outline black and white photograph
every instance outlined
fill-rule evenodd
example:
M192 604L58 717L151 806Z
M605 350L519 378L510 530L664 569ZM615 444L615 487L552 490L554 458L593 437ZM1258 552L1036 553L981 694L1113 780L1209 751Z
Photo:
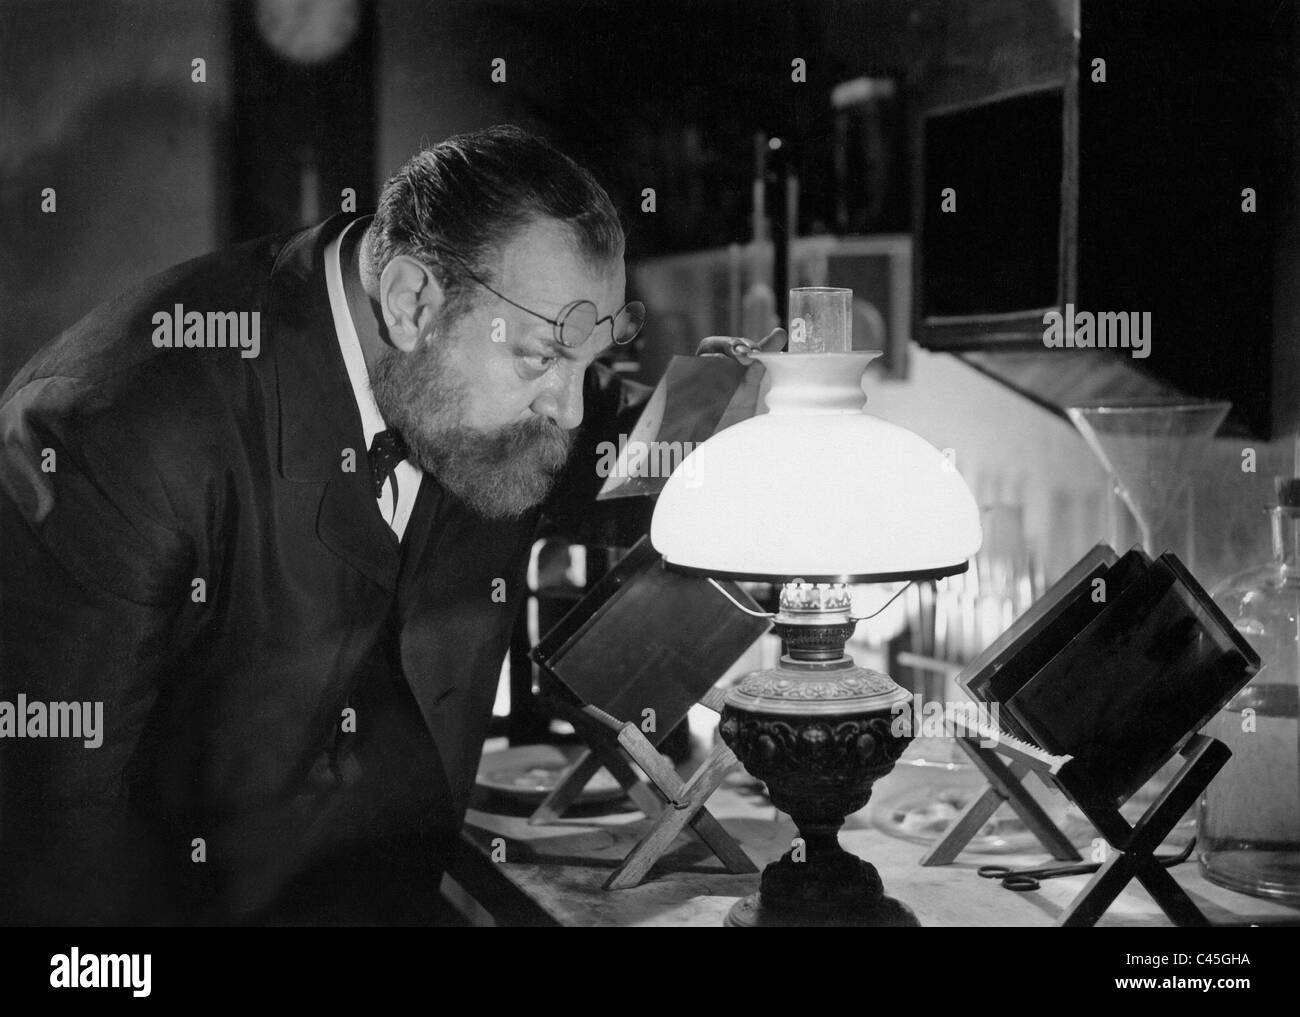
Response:
M1285 976L1276 934L1238 928L1300 926L1300 1L1248 0L0 0L0 937L26 943L0 970L17 991L90 1008L113 999L191 1003L180 959L200 937L233 956L302 948L316 929L373 930L414 950L478 928L1123 928L1071 948L1081 999L1199 993L1229 1007ZM865 947L898 964L936 951L875 931ZM1034 970L1065 954L1047 931L1014 948Z

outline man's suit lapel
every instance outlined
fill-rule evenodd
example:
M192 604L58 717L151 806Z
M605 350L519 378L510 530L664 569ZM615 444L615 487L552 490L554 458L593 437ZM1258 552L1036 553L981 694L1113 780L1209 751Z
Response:
M478 516L426 474L408 530L415 540L406 549L399 585L400 645L402 668L449 777L457 815L463 815L474 769L486 734L499 676L515 618L527 595L525 576L529 547L537 522L536 512L517 520L488 520Z
M335 333L324 270L324 249L351 219L339 214L319 226L295 235L282 249L273 268L266 313L275 360L279 407L280 472L290 482L323 485L316 525L318 538L351 567L390 591L396 589L400 562L398 542L377 511L371 487L362 424ZM353 473L343 469L350 448Z

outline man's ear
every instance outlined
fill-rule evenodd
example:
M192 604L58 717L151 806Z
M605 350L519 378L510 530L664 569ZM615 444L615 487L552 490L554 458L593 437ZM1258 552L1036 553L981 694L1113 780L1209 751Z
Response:
M390 341L397 348L408 353L415 349L421 337L437 318L444 301L444 290L429 268L416 259L406 255L399 255L388 262L381 273L379 287L379 303Z

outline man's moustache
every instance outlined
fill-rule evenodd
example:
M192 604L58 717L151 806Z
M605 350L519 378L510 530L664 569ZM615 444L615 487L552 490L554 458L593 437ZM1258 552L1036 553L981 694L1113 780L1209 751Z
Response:
M572 447L574 431L566 430L547 420L540 419L512 425L505 436L508 454L523 452L541 453L549 462L558 459L561 463L566 459Z

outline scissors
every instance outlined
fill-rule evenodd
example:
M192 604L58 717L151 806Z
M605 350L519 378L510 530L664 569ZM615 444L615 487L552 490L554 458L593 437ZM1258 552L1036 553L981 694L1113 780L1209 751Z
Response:
M1039 889L1041 880L1080 874L1096 873L1103 864L1099 862L1081 862L1077 863L1016 870L1002 865L985 865L977 868L977 875L983 878L999 879L1003 888L1019 892L1031 892ZM1197 840L1193 837L1186 846L1174 855L1154 855L1151 857L1166 869L1188 860Z
M1079 874L1094 873L1100 869L1101 863L1090 862L1018 870L999 865L987 865L977 868L977 875L983 878L999 879L1003 888L1019 892L1031 892L1040 888L1040 880Z

